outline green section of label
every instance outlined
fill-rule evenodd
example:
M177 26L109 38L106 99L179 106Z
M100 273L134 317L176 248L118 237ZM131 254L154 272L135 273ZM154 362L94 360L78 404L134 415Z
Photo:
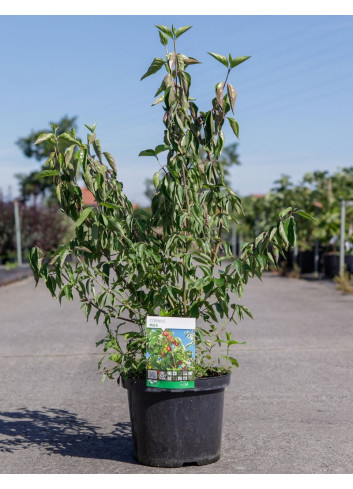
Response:
M153 380L147 380L146 383L147 386L152 387L159 388L176 389L195 388L194 381L175 381Z

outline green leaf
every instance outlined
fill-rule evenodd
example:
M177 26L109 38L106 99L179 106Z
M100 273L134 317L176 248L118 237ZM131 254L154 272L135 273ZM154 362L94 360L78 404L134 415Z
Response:
M163 102L164 98L164 94L162 95L155 100L152 105L153 106L154 106L162 102Z
M156 25L157 28L161 31L166 34L172 39L173 39L173 36L172 32L168 27L160 25Z
M152 178L155 189L157 190L159 184L160 178L160 171L158 170L153 176L153 178Z
M229 63L228 59L224 56L219 54L208 52L209 56L210 55L227 67L229 66Z
M178 38L180 36L192 27L193 26L184 26L182 27L177 29L175 33L175 37Z
M107 152L103 152L103 154L105 157L108 163L112 169L115 175L116 175L117 171L116 163L114 158L111 154Z
M57 185L55 189L57 198L60 204L61 204L62 199L61 198L61 188L62 184L61 183Z
M148 150L141 151L138 156L155 156L155 151L152 149L146 149Z
M241 260L235 260L233 263L233 267L237 274L240 276L242 275L242 264Z
M216 287L220 287L224 285L224 279L220 278L216 279L218 278L214 279L214 283L218 286Z
M141 80L157 72L161 69L164 64L165 66L165 60L164 60L161 58L155 58L151 64L147 71L141 78Z
M232 364L233 365L237 367L239 367L238 361L233 357L229 357L231 356L227 357Z
M85 124L85 127L92 133L96 132L95 131L95 130L97 123L96 123L92 126L88 126L90 125Z
M56 286L56 282L53 276L49 276L46 281L46 285L48 289L51 293L53 297L57 297L55 295Z
M288 222L287 233L288 239L290 246L294 247L296 243L296 234L295 230L296 226L295 221L293 217L289 217L291 218L286 222Z
M76 227L80 226L93 212L93 209L90 207L86 207L81 213L75 224Z
M60 139L61 139L73 144L77 145L81 144L70 134L68 133L63 133L57 138Z
M251 313L249 309L244 306L240 306L243 311L252 319L253 319L252 313Z
M80 167L80 166L84 169L86 164L87 156L87 149L85 149L77 152L76 155L78 163L78 167Z
M38 271L38 249L37 247L34 247L30 250L29 255L29 259L31 267L34 271Z
M75 145L72 145L66 149L65 154L65 162L67 166L70 162L75 148Z
M215 156L217 157L221 154L224 144L225 140L224 135L222 131L220 131L218 135L217 144L215 151Z
M60 297L63 297L64 294L66 298L69 301L73 299L72 291L72 287L68 284L66 284L63 288L60 293Z
M283 222L281 221L280 220L278 227L279 233L281 237L286 244L287 246L289 243L289 241L287 235L285 231Z
M177 193L180 204L182 207L184 200L185 190L183 186L181 185L180 184L177 188Z
M70 249L68 247L64 247L59 253L60 257L60 261L61 267L64 263L66 258L70 253Z
M257 255L256 258L260 265L262 269L264 269L267 263L267 257L264 255Z
M281 218L288 214L288 213L292 211L292 207L287 207L287 208L283 210L279 213L279 217Z
M239 138L239 127L238 122L234 119L230 117L227 117L228 120L233 131L237 138Z
M102 153L100 143L101 142L97 139L93 141L93 147L98 159L99 159L100 163L102 163Z
M53 138L53 134L52 133L48 133L46 134L41 134L35 142L34 144L39 144L45 141L51 139L49 138ZM54 142L54 139L53 140Z
M211 317L214 321L217 321L217 317L214 311L212 306L206 301L205 304L204 304L207 310Z
M59 258L59 255L55 255L49 263L49 265L53 265Z
M168 43L168 37L161 31L159 31L160 41L162 45L166 46Z
M156 97L160 94L165 91L167 86L166 83L167 78L169 74L168 72L167 74L163 80L162 81L160 86L154 96ZM160 99L157 99L152 105L152 106L158 104L156 103L160 103L156 101Z
M233 68L238 65L242 63L251 57L252 56L248 56L233 58L230 55L230 67Z
M120 209L120 207L116 204L105 202L100 202L99 205L107 208L114 209Z
M38 174L38 178L42 178L46 177L57 176L59 175L59 172L56 170L44 170Z
M158 154L167 150L170 150L170 147L168 145L162 144L163 145L158 145L155 149L154 151L155 155L159 155Z
M117 219L116 219L112 216L106 216L107 221L109 230L110 229L115 230L124 235L124 231L121 225L118 221Z
M304 211L303 210L299 210L295 212L302 217L315 223L317 223L317 219L315 219L315 218Z

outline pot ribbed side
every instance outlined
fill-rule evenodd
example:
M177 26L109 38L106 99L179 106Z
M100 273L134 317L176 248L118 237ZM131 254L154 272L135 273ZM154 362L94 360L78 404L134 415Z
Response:
M161 389L146 386L146 381L139 379L123 379L123 386L128 390L128 396L135 458L143 465L166 467L180 467L186 464L193 464L202 465L215 462L219 459L221 450L224 392L225 388L230 382L230 374L226 375L196 379L194 389Z

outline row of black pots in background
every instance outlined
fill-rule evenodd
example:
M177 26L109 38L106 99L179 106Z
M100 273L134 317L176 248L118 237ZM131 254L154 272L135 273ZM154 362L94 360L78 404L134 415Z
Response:
M315 250L306 250L304 251L299 251L295 261L293 251L286 252L286 268L289 270L293 270L294 266L294 262L300 269L300 274L309 274L315 272ZM321 248L319 251L318 269L317 271L326 278L333 278L339 274L339 254L334 252L327 252ZM349 274L353 274L353 255L345 255L345 267ZM280 262L284 263L284 258L280 256Z

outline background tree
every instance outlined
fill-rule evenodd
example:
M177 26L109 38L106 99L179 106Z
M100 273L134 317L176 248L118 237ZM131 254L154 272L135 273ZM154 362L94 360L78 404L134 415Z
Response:
M25 202L33 198L35 205L40 195L43 199L47 193L52 193L54 189L54 185L51 178L39 176L39 173L43 170L43 166L37 171L33 171L28 174L17 174L16 177L19 181L21 195L21 199ZM52 147L48 141L44 141L36 145L34 143L42 134L47 132L47 128L37 131L33 131L26 137L19 138L16 143L22 151L25 156L29 158L34 158L40 162L48 159L52 151ZM70 131L72 128L76 129L76 116L71 118L66 115L56 123L50 123L58 128L57 135ZM60 150L63 151L72 144L64 140L59 140Z
M24 203L32 199L35 206L39 197L44 198L48 190L53 188L52 178L45 177L39 176L39 171L33 171L28 174L16 174L15 176L18 180L20 189L21 199Z
M148 199L151 202L156 192L155 186L154 186L152 178L146 178L145 181L145 190L144 194Z
M327 171L319 171L305 174L301 185L309 190L312 196L311 201L316 208L316 215L318 223L314 231L315 236L328 250L335 249L338 242L338 237L340 233L340 207L342 199L348 200L352 200L353 192L353 167L339 169L330 176ZM346 230L349 239L353 232L353 209L350 205L346 210Z
M237 152L238 143L233 143L224 147L222 155L220 162L223 166L224 181L228 187L233 187L229 179L230 175L230 169L235 165L242 165L239 159L239 155Z
M247 241L253 238L254 234L267 228L278 215L277 209L297 206L304 209L316 218L316 222L309 220L296 220L296 249L298 253L298 263L301 268L304 254L308 252L307 257L313 252L317 255L323 255L327 253L337 254L339 245L341 220L341 200L351 201L353 197L353 167L339 169L332 173L319 170L306 173L298 184L293 184L289 176L283 175L275 181L271 190L264 197L252 195L242 198L242 202L245 215L238 221L237 232ZM349 250L353 239L353 206L347 206L345 226L346 252L353 252Z

